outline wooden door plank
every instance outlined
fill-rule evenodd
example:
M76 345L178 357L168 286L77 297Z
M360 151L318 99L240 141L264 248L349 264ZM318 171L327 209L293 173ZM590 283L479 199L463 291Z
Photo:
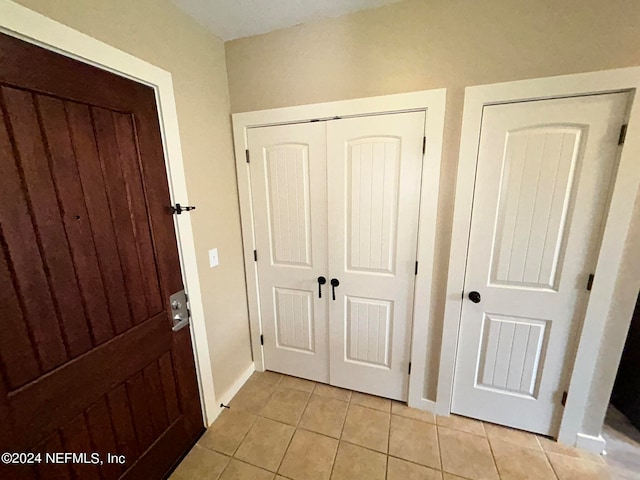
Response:
M149 409L154 433L156 437L161 435L165 431L169 425L160 376L158 362L154 362L146 367L143 371L144 382L147 393L147 397L149 404Z
M69 464L63 463L47 463L44 456L48 453L53 454L65 452L65 448L62 442L59 432L56 431L42 444L35 449L36 452L41 452L43 462L39 464L37 468L39 480L72 480L72 476Z
M105 294L89 219L85 204L84 195L79 179L76 157L74 153L68 128L64 103L60 100L43 96L35 96L40 114L43 131L51 164L52 175L56 186L61 207L64 226L68 239L83 302L86 310L94 345L100 344L113 337L114 333L111 323Z
M127 465L131 465L141 454L141 450L136 435L133 424L133 420L125 385L121 384L107 395L109 411L114 430L117 448L116 452L126 457L127 461Z
M85 411L87 426L92 440L92 444L97 452L100 453L102 459L105 463L101 465L100 470L104 479L109 480L118 478L122 470L121 465L117 463L108 463L106 460L108 454L118 454L117 448L106 397L102 397Z
M86 454L86 457L80 461L74 461L70 463L70 468L73 474L76 479L98 479L102 478L100 473L99 464L94 462L94 460L91 456L95 451L88 431L84 414L80 414L61 429L61 434L65 452L80 454Z
M154 314L162 310L163 306L153 248L144 189L140 169L140 160L135 135L134 126L131 115L114 112L113 116L116 138L120 153L119 157L131 211L131 217L142 274L144 278L145 293L149 314Z
M134 426L140 447L145 450L150 446L154 439L154 434L149 407L149 397L145 387L144 379L141 371L126 381L126 388L132 414Z
M70 358L73 358L89 350L92 346L83 305L65 231L63 227L57 192L52 177L39 122L39 117L33 97L30 93L19 90L4 88L3 92L7 113L12 129L13 137L30 203L49 283L49 288L53 295L56 310ZM34 240L21 239L23 243Z
M31 332L41 368L46 372L67 361L67 354L59 324L55 316L55 310L41 258L39 247L36 243L24 240L36 237L29 204L21 188L23 184L21 174L16 163L8 160L15 156L11 154L6 156L7 160L0 162L0 180L2 184L0 191L0 200L5 207L0 209L0 222L3 226L3 241L11 262L13 281L18 290L24 313ZM7 137L5 129L1 128L0 135L3 139L3 153L5 153ZM0 87L0 95L3 101L6 89ZM5 109L3 105L5 124L9 128Z
M130 309L116 239L116 235L109 211L109 206L89 111L87 106L67 102L66 107L70 132L75 155L82 160L77 163L89 219L97 252L98 261L104 284L112 323L116 334L122 333L131 327L132 323Z
M179 417L180 413L178 399L176 392L176 385L171 357L171 353L168 352L160 358L159 363L160 372L163 394L169 422L173 422Z
M16 447L25 448L38 442L51 432L72 419L112 388L130 377L169 350L171 343L171 332L167 325L166 315L162 313L133 328L125 335L118 336L94 349L90 355L85 355L73 360L57 370L55 374L42 377L38 382L11 393L9 399L20 438L16 440ZM113 359L128 359L125 363ZM52 411L56 412L55 416L51 415Z
M122 264L126 287L133 315L133 323L137 324L147 318L148 312L144 292L145 288L138 255L129 206L129 199L119 157L119 151L115 131L112 112L101 108L92 108L91 112L96 133L99 157L101 161L113 223L118 234L116 238Z

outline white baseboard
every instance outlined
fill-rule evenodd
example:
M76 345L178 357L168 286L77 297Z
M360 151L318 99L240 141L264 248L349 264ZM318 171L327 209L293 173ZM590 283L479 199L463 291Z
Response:
M576 440L576 447L587 451L592 453L601 454L605 450L606 444L606 440L601 436L603 435L594 436L578 433Z
M231 387L217 398L217 402L216 409L213 413L212 418L208 418L209 422L209 426L213 423L222 411L223 408L220 403L228 404L251 376L255 370L255 364L251 363L250 365L231 386Z

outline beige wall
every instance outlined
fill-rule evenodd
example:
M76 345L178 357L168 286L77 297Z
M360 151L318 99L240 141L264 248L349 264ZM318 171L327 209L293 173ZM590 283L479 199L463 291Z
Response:
M21 4L93 37L171 72L174 83L189 198L189 202L198 206L192 217L215 385L217 395L223 394L252 362L250 349L238 208L229 114L229 102L223 42L164 0L19 0ZM209 270L207 250L216 246L219 250L220 266Z
M636 0L489 0L410 0L393 5L225 43L232 111L237 112L443 87L448 88L448 96L444 154L439 205L434 314L438 320L432 327L427 385L429 397L434 398L447 267L464 86L613 68L640 64L640 2Z

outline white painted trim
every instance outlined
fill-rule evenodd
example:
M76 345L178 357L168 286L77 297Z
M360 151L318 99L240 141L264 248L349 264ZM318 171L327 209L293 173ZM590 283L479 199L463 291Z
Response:
M602 435L595 436L587 435L582 433L578 433L576 440L576 447L595 454L602 454L606 447L606 441Z
M456 191L452 238L450 256L437 401L439 412L450 412L459 325L462 305L461 292L463 291L478 147L483 107L491 104L629 90L636 91L640 86L640 67L620 69L472 87L466 89ZM623 255L632 218L640 218L639 208L632 208L640 185L640 162L636 161L640 154L640 97L634 94L628 126L627 137L621 156L596 270L594 282L579 342L576 360L571 378L567 402L557 438L564 443L575 444L582 428L594 379L594 370L604 339L604 319L613 315L629 320L636 298L628 292L637 292L640 287L640 277L621 270ZM606 351L607 361L619 362L620 351ZM634 287L623 293L620 284Z
M244 384L248 381L251 376L255 371L255 366L253 362L249 366L239 377L224 393L219 396L220 401L226 405L228 405L233 397L237 394ZM222 406L218 405L218 413L222 410Z
M335 117L361 116L408 111L428 111L425 132L427 144L422 177L422 194L420 206L418 258L420 267L416 281L414 307L414 325L411 344L412 372L409 385L409 403L419 408L433 410L435 404L423 398L428 326L432 321L430 308L435 247L435 235L446 98L446 89L433 90L283 108L233 114L233 128L245 261L253 357L257 371L264 370L263 350L260 344L261 324L258 297L257 269L252 257L255 244L249 167L246 162L245 151L247 147L247 129L254 127L281 124L305 122L315 119L331 119Z
M189 204L185 177L172 78L170 73L155 66L9 0L0 0L0 32L13 36L64 55L155 88L171 198L183 204ZM191 333L205 424L210 416L215 416L216 404L210 354L207 340L205 319L197 267L192 227L189 215L174 216L185 289L189 295L192 316Z

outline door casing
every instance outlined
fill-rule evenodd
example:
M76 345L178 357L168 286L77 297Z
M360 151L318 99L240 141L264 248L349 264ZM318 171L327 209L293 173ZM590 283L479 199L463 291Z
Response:
M470 87L466 88L456 191L439 375L436 413L447 416L450 412L462 303L478 149L483 109L486 105L626 91L632 92L626 138L619 161L595 272L595 278L581 332L568 392L568 398L557 436L559 441L597 452L604 448L605 442L598 432L583 431L589 393L612 388L618 361L625 340L616 337L626 334L640 284L640 277L624 267L632 240L629 234L634 226L633 218L640 218L640 206L634 205L640 186L640 164L636 161L640 151L640 99L635 93L640 87L640 67L629 68ZM613 378L595 378L594 372L602 352L606 353L604 362L614 364ZM616 334L605 337L605 325L615 326ZM606 405L598 405L597 409L606 409Z
M409 405L426 410L435 410L435 403L424 396L424 378L427 354L427 338L429 326L432 322L430 310L432 277L435 249L435 237L446 96L446 89L433 90L308 105L234 114L233 121L234 143L242 228L253 357L256 370L264 371L264 358L260 340L262 329L259 305L257 267L253 259L253 251L256 247L251 194L251 177L246 155L248 129L258 127L360 116L417 111L426 111L426 121L424 134L427 140L421 182L420 214L418 224L418 247L417 258L419 269L415 285L413 309L414 313L411 340L411 358L412 368L409 384Z
M50 50L56 51L74 59L133 80L154 88L158 106L158 113L165 156L165 162L172 203L178 202L188 205L187 192L172 78L170 73L120 50L8 0L0 0L0 32ZM204 421L208 427L222 410L216 402L201 294L190 215L174 215L174 221L185 290L189 295L192 319L190 328Z

